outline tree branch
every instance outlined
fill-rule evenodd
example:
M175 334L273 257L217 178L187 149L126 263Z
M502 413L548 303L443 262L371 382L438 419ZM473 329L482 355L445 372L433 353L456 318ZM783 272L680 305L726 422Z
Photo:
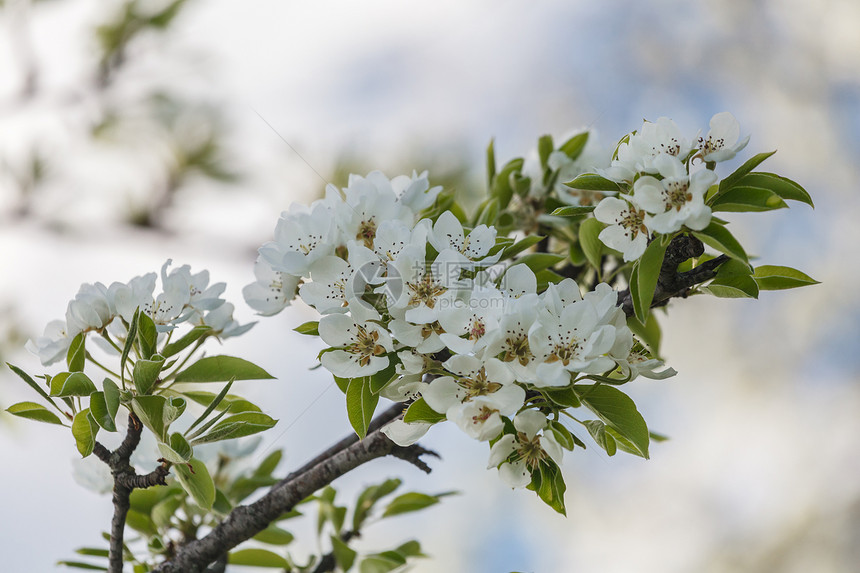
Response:
M114 512L111 523L111 531L109 551L109 573L123 573L123 547L124 529L130 505L130 495L135 488L143 489L156 485L165 485L170 466L169 462L165 461L153 471L143 476L138 475L130 463L130 458L141 440L142 424L134 414L130 413L128 419L128 427L126 435L120 446L112 452L98 441L94 444L93 453L110 468L114 483L112 499Z
M173 559L160 565L154 571L160 573L198 573L205 570L207 565L237 545L263 530L280 516L294 508L298 503L337 478L374 459L390 455L409 461L424 471L429 471L429 467L419 459L422 454L437 455L417 445L402 448L391 441L378 429L384 424L402 413L402 405L398 404L396 414L392 414L393 407L374 421L375 429L363 440L344 439L326 452L335 452L325 459L313 458L318 462L307 468L309 464L272 487L268 493L257 501L247 506L237 506L228 517L203 538L193 541L179 548ZM348 440L351 444L338 450Z
M689 259L701 256L704 252L704 245L696 238L690 235L679 235L673 239L666 251L660 272L651 307L656 307L664 305L673 297L686 297L691 287L715 277L719 266L728 260L727 255L721 255L704 263L689 271L682 273L677 272L678 266ZM634 315L634 310L632 296L629 288L618 292L618 304L629 318Z

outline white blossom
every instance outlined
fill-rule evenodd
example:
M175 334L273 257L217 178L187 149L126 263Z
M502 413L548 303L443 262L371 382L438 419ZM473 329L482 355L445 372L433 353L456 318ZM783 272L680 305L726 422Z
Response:
M599 239L609 247L621 252L625 261L631 261L640 257L644 252L648 243L649 230L645 224L646 213L635 202L636 198L629 198L633 202L614 197L606 197L595 208L594 215L596 219L609 225L599 233Z
M650 214L645 217L645 226L657 232L667 234L680 230L683 225L693 230L703 230L711 220L711 208L705 205L704 198L709 188L718 179L714 172L706 169L695 172L692 176L688 176L685 167L677 158L666 155L662 155L653 162L662 177L661 181L648 175L639 178L634 185L634 193L638 205Z
M295 295L302 277L294 276L282 271L276 271L263 257L258 257L254 267L255 282L245 286L242 291L246 303L259 314L265 316L271 316L278 313L289 306Z
M710 129L706 137L700 139L699 144L704 162L719 162L731 159L748 144L750 136L740 139L740 126L735 117L730 112L722 112L713 116L710 121Z
M487 469L498 468L500 477L510 486L515 488L524 487L531 482L531 472L535 470L543 460L550 459L558 465L562 462L563 450L550 432L538 433L546 428L547 418L538 410L526 410L516 415L512 421L518 434L505 434L491 448Z

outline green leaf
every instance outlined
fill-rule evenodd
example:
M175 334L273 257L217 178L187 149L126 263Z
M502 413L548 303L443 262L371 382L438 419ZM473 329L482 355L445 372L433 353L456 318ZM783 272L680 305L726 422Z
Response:
M275 568L286 570L292 569L288 561L283 557L273 552L266 550L253 548L251 549L243 549L229 553L228 558L228 563L232 565L254 566L258 567Z
M228 394L215 406L215 410L220 411L229 409L231 413L250 412L262 412L261 408L240 396L233 394ZM212 392L198 391L183 391L180 395L188 398L196 402L205 406L209 406L218 396Z
M638 450L634 444L610 426L606 426L605 431L607 440L612 439L614 442L617 449L633 455L640 455ZM649 431L649 437L652 435Z
M423 398L419 398L409 406L404 416L404 422L411 423L421 422L434 424L446 420L445 414L438 413L429 406Z
M130 352L137 337L140 312L139 306L135 311L130 324L129 327L126 339L121 355L120 366L121 380L124 385L125 366Z
M562 255L549 253L531 253L523 256L514 261L512 265L523 264L527 266L536 273L555 265L567 258L566 255Z
M84 396L88 396L93 392L97 390L93 383L86 374L79 372L70 373L65 372L55 375L51 380L51 396L61 397Z
M198 340L205 335L212 332L212 327L205 325L198 325L179 339L179 340L166 345L162 350L161 355L168 358L180 352Z
M85 409L78 412L75 416L72 423L72 432L78 450L84 458L90 455L93 450L98 427L93 420L89 409Z
M157 354L152 356L152 360L139 359L134 363L133 370L133 380L138 393L142 395L147 394L156 382L164 364L165 358Z
M648 347L652 354L656 357L660 356L661 329L658 321L654 313L650 313L644 323L640 322L636 316L628 317L627 324L635 336L636 336Z
M400 479L393 478L379 484L367 487L357 498L353 515L353 523L352 528L355 532L359 530L375 504L379 499L395 491L402 483Z
M590 173L577 176L574 180L564 183L565 186L575 189L601 191L608 191L617 192L621 190L618 184L599 175Z
M475 222L476 226L481 224L489 226L493 226L499 213L499 199L493 198L488 200L487 200L478 213Z
M561 446L569 451L573 450L575 446L575 442L571 433L561 422L552 419L548 424L549 428L556 440Z
M319 321L308 321L297 327L293 329L294 331L304 335L308 335L319 336Z
M140 358L144 359L148 359L156 352L157 336L157 329L152 319L148 314L141 312L138 318L138 339L141 353Z
M810 195L804 188L795 182L787 178L772 173L762 172L755 172L744 175L738 182L737 186L760 187L770 190L783 199L792 200L804 203L814 208L814 205Z
M179 492L174 492L173 494L166 497L155 504L150 512L153 523L159 528L165 529L171 526L172 519L178 509L181 505L185 496L176 495Z
M662 241L654 240L648 246L638 262L638 271L636 276L638 305L634 305L637 318L644 323L647 318L653 298L667 247L662 245Z
M282 450L276 450L267 456L260 464L254 472L254 476L271 476L271 475L279 464L282 458L283 454Z
M230 380L269 379L275 378L257 365L240 358L221 355L202 358L183 371L177 374L175 378L175 382L221 382Z
M488 189L492 189L496 175L496 162L494 148L494 139L491 139L487 147L486 154L487 187Z
M267 430L275 425L278 422L265 414L257 412L245 412L227 417L215 425L204 435L194 439L191 443L195 445L247 436Z
M352 378L347 388L346 395L346 403L349 422L361 440L366 436L367 430L377 405L379 398L379 394L373 394L369 377Z
M168 461L175 464L187 463L191 460L193 453L192 448L184 437L184 436L178 433L174 433L170 435L168 444L162 443L158 443L158 447L162 457Z
M769 265L764 265L754 269L753 277L761 290L776 290L796 288L820 283L799 270L790 267Z
M551 212L549 215L563 217L577 217L586 215L594 211L595 207L593 206L563 206L565 207L560 207Z
M107 405L104 392L93 392L90 396L90 402L89 404L92 415L97 424L107 431L112 432L117 431L114 418L116 411L112 415Z
M120 392L118 387L110 378L105 378L103 381L103 388L105 401L108 413L112 419L114 419L118 411L120 403Z
M67 364L70 372L83 372L85 364L86 354L85 344L86 336L84 332L77 334L72 341L67 353Z
M555 149L552 136L548 135L542 135L538 141L538 152L541 168L546 169L547 167L547 161L549 156Z
M636 448L638 455L648 459L649 435L647 425L630 397L612 386L600 385L575 385L583 403L605 423L616 430L630 441Z
M724 178L720 183L720 191L727 190L736 185L743 176L749 173L764 161L776 153L776 150L771 152L759 153L748 160L731 174Z
M13 415L24 418L52 424L64 425L57 415L49 410L44 406L40 404L32 402L19 402L8 407L6 411Z
M736 186L718 196L711 204L712 211L717 212L762 212L789 207L778 194L764 188L747 186Z
M370 376L370 389L373 394L377 394L398 376L396 372L396 366L401 362L393 353L389 355L389 364L382 370Z
M285 530L274 525L269 525L266 529L255 535L252 539L271 545L278 545L280 546L287 545L294 540L293 534Z
M589 263L600 272L601 262L601 258L603 251L603 244L598 237L605 225L594 218L587 218L580 226L578 236L580 245Z
M83 562L73 561L67 561L63 560L57 562L57 565L61 565L67 567L86 570L103 571L108 571L107 567L95 565Z
M149 514L145 514L134 509L130 509L126 517L126 524L133 529L148 536L152 536L157 535L158 531Z
M59 411L63 412L49 396L48 393L25 372L22 369L7 362L6 365L42 397L52 405Z
M418 511L427 507L434 505L439 502L438 497L417 492L410 492L401 495L392 500L387 506L383 513L382 517L388 517L404 513Z
M183 488L192 498L197 505L206 510L211 510L215 497L215 486L211 476L205 464L196 458L192 458L191 462L174 466L176 476Z
M615 455L617 449L615 440L611 435L607 435L605 424L598 420L586 420L583 423L596 443L604 449L610 457Z
M736 275L738 276L717 277L706 286L699 289L703 292L709 293L720 298L758 298L759 287L754 279L750 276Z
M219 394L212 399L204 411L189 427L185 432L188 433L201 422L219 405L226 395L232 385L233 380L230 380L224 387ZM189 398L194 399L191 395Z
M521 170L524 162L523 158L517 158L508 162L497 175L494 180L490 195L498 200L499 206L503 209L507 207L513 195L514 191L511 185L510 180L512 174Z
M354 563L357 553L357 552L349 547L339 536L331 535L332 550L336 561L342 571L348 571Z
M706 244L720 252L745 263L749 263L748 258L742 246L724 226L712 221L703 231L693 231L692 234Z
M504 249L500 260L507 260L526 250L543 240L545 236L537 235L529 235Z
M557 388L551 388L541 388L540 391L554 403L567 408L577 408L581 406L581 402L575 391L571 387Z
M398 558L391 557L391 555L376 554L365 557L361 562L359 568L359 573L388 573L403 566L406 562L404 557L392 552L387 553L392 554Z
M109 558L109 549L93 548L89 548L85 547L76 549L75 552L80 555L100 557Z
M564 502L564 494L566 490L566 486L560 468L554 463L541 463L539 471L540 473L540 484L536 489L539 497L549 506L561 514L566 516L566 510Z
M581 154L589 138L589 132L586 131L575 135L569 139L559 147L559 150L565 153L570 159L575 161Z
M154 433L159 440L164 440L167 427L166 428L164 420L165 414L165 407L167 400L164 396L137 396L132 399L131 406L134 413L147 428Z
M411 540L402 544L392 551L394 551L404 557L426 557L426 555L422 553L421 547L419 542L415 540Z

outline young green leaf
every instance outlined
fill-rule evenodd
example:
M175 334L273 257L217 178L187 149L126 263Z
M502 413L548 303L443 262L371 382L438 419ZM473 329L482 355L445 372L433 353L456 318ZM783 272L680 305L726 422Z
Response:
M539 235L530 235L506 247L502 253L500 260L507 260L535 245L546 237Z
M285 530L274 525L269 525L266 529L255 535L252 539L271 545L276 545L280 546L287 545L294 540L294 535L288 531Z
M654 240L647 247L638 263L638 270L636 278L637 284L637 297L640 303L634 306L637 318L644 323L647 318L653 298L667 247L663 245L661 241Z
M618 184L599 175L590 173L577 176L574 180L564 183L565 186L575 189L583 190L608 191L617 192L622 190Z
M347 388L346 395L346 402L348 418L357 435L362 439L366 436L367 430L377 405L379 399L379 395L372 392L371 385L369 376L351 379Z
M529 267L533 272L537 273L554 265L566 259L566 255L560 255L549 253L531 253L521 257L514 261L514 265L519 264L523 264Z
M51 395L56 397L89 396L92 392L96 391L96 387L86 374L80 372L68 373L64 372L56 375L51 380Z
M195 445L247 436L264 431L274 426L278 422L267 415L257 412L245 412L227 417L215 425L203 436L193 439L191 443Z
M718 195L715 200L710 203L713 212L761 212L785 208L789 207L780 196L769 190L764 188L738 185L725 192Z
M701 231L692 231L693 235L707 245L738 260L748 264L748 258L743 248L730 232L724 226L712 221L706 228Z
M304 335L308 335L319 336L319 321L309 321L293 329L294 331Z
M152 319L148 314L141 312L138 318L138 340L140 348L140 358L148 359L156 352L157 336L157 329Z
M331 535L330 538L332 545L332 551L340 570L347 571L351 568L357 555L357 552L349 547L338 535Z
M6 411L13 415L24 418L52 424L64 425L60 419L52 412L42 405L34 402L19 402L8 407Z
M187 464L179 464L174 466L175 473L184 490L188 493L197 505L206 510L211 510L215 497L215 486L211 476L205 464L196 458L194 458Z
M636 448L638 455L648 459L649 435L647 425L632 400L625 394L612 386L600 385L576 385L575 387L583 403L606 424L616 430L630 441Z
M131 350L137 337L140 313L140 308L138 307L135 311L128 329L126 340L121 354L120 365L121 382L124 384L125 376L125 365Z
M112 416L107 404L104 392L93 392L90 396L90 408L93 418L97 423L101 427L107 431L112 432L117 431L114 418L115 412Z
M161 355L168 358L180 352L192 344L196 342L205 335L212 332L212 327L205 325L198 325L179 339L179 340L166 345L162 350Z
M164 412L167 399L161 396L146 395L148 396L137 396L132 399L131 406L134 413L146 427L156 435L160 440L164 440L166 427L164 420Z
M184 437L178 433L174 433L170 435L168 443L158 443L158 448L163 458L172 463L177 464L187 463L191 460L193 453L192 448Z
M745 175L749 173L765 160L776 153L776 149L772 152L760 153L748 160L731 174L724 178L720 183L720 188L721 192L729 189L737 185L740 179Z
M587 218L580 226L578 236L580 245L589 263L600 273L601 269L601 259L604 249L603 244L598 237L605 225L594 218Z
M566 154L568 158L574 161L580 156L587 143L589 136L589 132L586 131L581 133L574 135L559 147L559 150Z
M219 355L220 356L203 357L183 371L178 373L175 378L175 382L221 382L233 379L237 380L262 379L271 379L275 378L258 366L241 358Z
M419 398L409 406L404 416L404 422L411 423L421 422L434 424L446 420L445 414L438 413L429 406L423 398Z
M379 499L395 491L402 483L400 479L393 478L379 484L370 486L361 492L356 501L353 516L352 530L359 531L372 508Z
M118 387L110 378L105 378L103 381L103 387L105 402L109 416L114 420L118 411L120 403L120 392Z
M555 209L549 214L553 216L566 217L578 217L587 215L595 210L595 206L564 206Z
M157 380L164 364L165 358L155 353L150 360L144 359L140 359L135 362L133 368L133 379L135 387L140 395L147 394L151 389Z
M738 181L737 185L741 186L758 187L768 189L783 199L792 200L804 203L814 208L814 205L810 195L804 188L795 182L787 178L772 173L762 172L754 172L745 175Z
M77 449L84 458L90 455L93 451L98 427L90 415L90 409L85 409L78 412L75 416L71 426L73 437L75 438Z
M389 503L383 513L383 517L388 517L409 512L417 511L433 505L439 502L438 497L417 492L410 492L398 496Z
M25 372L22 369L7 362L6 365L34 390L60 412L62 413L61 408L49 397L48 393Z
M67 353L67 364L70 372L83 372L85 364L86 354L85 344L86 338L85 333L82 332L77 334L72 341Z
M596 443L605 450L610 457L615 455L617 449L615 440L611 435L607 435L606 429L606 425L602 422L598 420L586 420L583 423Z
M209 404L204 411L189 427L186 432L187 433L191 431L211 413L221 402L227 394L234 381L230 380L221 391ZM193 399L193 397L189 396Z
M486 154L487 189L492 189L494 185L494 181L496 176L496 162L494 148L494 139L491 139L487 147Z
M756 268L754 272L753 277L761 290L776 290L796 288L820 283L799 270L790 267L770 265L763 265Z

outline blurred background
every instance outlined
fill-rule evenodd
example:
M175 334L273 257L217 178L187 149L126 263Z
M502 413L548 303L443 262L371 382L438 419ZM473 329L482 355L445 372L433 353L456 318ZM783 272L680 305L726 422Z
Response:
M731 110L752 139L744 156L779 149L762 168L795 179L811 192L817 209L794 203L791 210L731 217L734 233L762 263L796 266L823 283L800 291L764 292L757 302L698 297L674 303L664 325L664 355L680 375L665 381L640 380L628 387L652 429L672 438L653 447L651 461L581 449L565 460L568 518L559 517L527 491L510 491L485 465L486 448L448 427L435 428L422 443L443 455L429 477L400 462L376 461L334 484L347 494L386 477L402 476L411 490L462 492L425 512L384 521L361 541L370 550L415 536L434 559L418 562L413 571L741 572L860 571L860 303L856 245L860 238L860 4L854 0L584 1L365 2L92 0L0 0L0 357L34 373L43 369L22 345L62 313L82 282L125 280L159 268L167 257L226 282L241 323L254 318L241 299L241 287L251 281L256 247L270 239L278 214L293 201L310 202L328 181L345 185L346 173L381 169L389 176L429 169L431 182L481 190L485 145L494 136L500 162L528 153L539 135L592 126L607 147L646 118L672 117L691 138L718 111ZM3 571L47 571L108 528L111 500L81 488L72 479L73 442L66 431L0 414ZM290 331L315 313L296 305L225 345L224 352L254 360L279 378L241 388L282 422L264 439L265 448L285 448L284 473L349 432L342 397L324 371L310 371L318 345ZM0 374L0 408L34 396L5 368Z

